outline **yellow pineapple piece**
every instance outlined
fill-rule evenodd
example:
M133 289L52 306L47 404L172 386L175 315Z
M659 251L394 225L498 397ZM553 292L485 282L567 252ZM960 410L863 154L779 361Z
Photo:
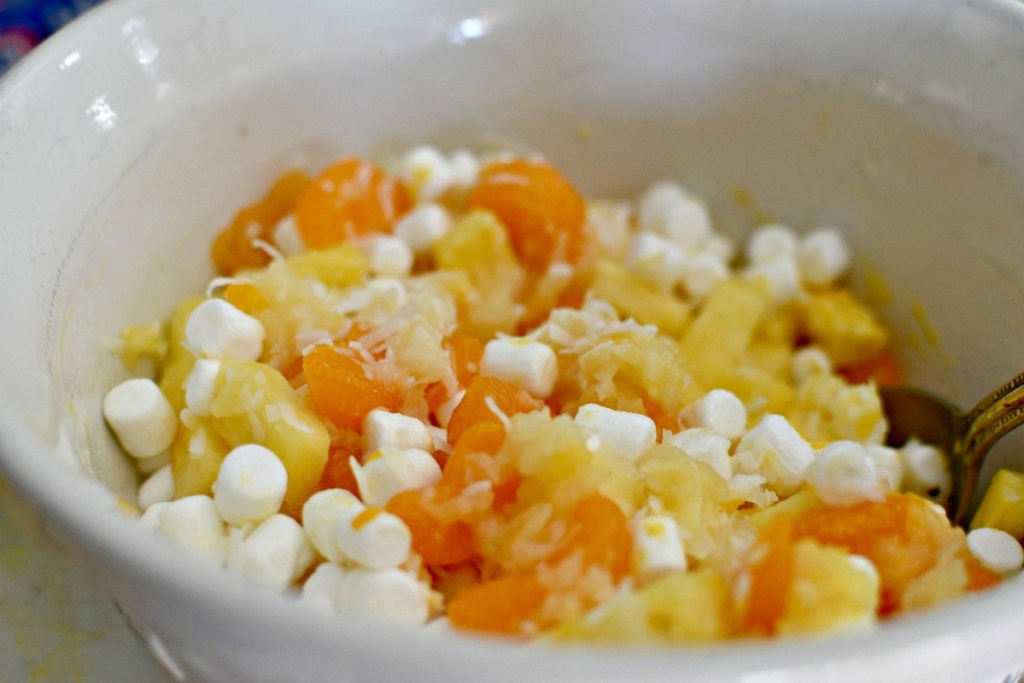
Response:
M980 528L992 528L1001 530L1019 539L1024 537L1024 474L1001 468L994 476L976 513L971 522L971 529Z
M441 380L449 370L450 362L448 354L442 345L443 337L438 329L426 323L421 316L417 316L406 325L389 338L389 345L394 354L396 364L401 372L401 380L407 382L411 379L420 382L428 383Z
M306 252L288 257L284 262L290 270L301 277L314 278L328 285L340 287L348 286L362 281L368 272L369 266L367 259L355 246L346 243L322 249Z
M778 634L815 634L870 625L874 620L879 598L879 575L865 558L853 558L841 549L821 545L811 540L802 540L795 545L794 577L787 596L782 616L777 625Z
M206 419L191 417L188 425L180 424L171 448L171 458L175 492L177 498L200 494L210 495L221 465L230 449L217 434Z
M793 402L796 392L790 383L770 372L747 364L743 364L719 370L711 380L702 380L708 385L730 390L745 404L748 414L748 423L752 423L764 414L784 414ZM695 368L694 373L701 377L700 368ZM704 368L705 374L709 370Z
M785 412L786 416L797 430L810 441L826 443L837 440L852 440L873 443L882 443L887 425L884 417L880 397L876 388L871 384L849 385L839 377L832 375L817 375L809 378L797 389L794 403Z
M728 637L730 633L730 591L727 581L713 569L703 568L695 571L671 573L638 589L627 586L619 590L604 604L589 614L563 624L549 635L557 641L582 641L624 644L661 644L710 642Z
M812 491L804 489L773 505L749 515L748 520L758 531L764 531L782 516L794 516L823 504Z
M230 448L249 443L256 443L267 447L279 457L288 472L288 483L283 510L296 515L305 501L315 491L327 460L330 438L325 427L294 391L284 376L269 366L255 362L222 361L214 396L210 404L210 426Z
M715 386L719 373L734 364L746 351L756 329L767 311L770 299L765 288L757 284L735 279L727 279L719 283L711 292L680 342L682 352L702 385Z
M173 314L167 328L167 351L159 384L162 391L178 414L185 406L185 384L195 362L195 356L184 346L186 325L193 311L204 301L206 297L192 297L181 302Z
M161 323L154 322L144 325L126 327L121 333L121 342L119 353L126 368L130 371L134 370L140 360L148 357L152 362L155 370L159 373L167 353L168 346Z
M590 291L592 295L609 303L624 317L633 317L638 323L656 325L663 333L673 336L680 334L685 328L689 320L691 310L689 305L669 294L660 292L646 282L631 273L623 266L609 259L603 258L596 262Z
M841 367L869 361L884 349L888 340L887 333L871 311L862 304L847 290L836 289L812 293L805 305L807 332L811 340L825 351L837 367Z
M945 548L942 557L927 571L909 582L901 595L900 602L902 608L906 610L917 610L943 603L965 593L968 582L968 576L965 563L960 555L964 544L960 543Z

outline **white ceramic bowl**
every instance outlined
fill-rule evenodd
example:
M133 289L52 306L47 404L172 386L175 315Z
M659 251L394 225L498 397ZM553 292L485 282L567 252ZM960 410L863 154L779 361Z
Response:
M104 5L45 44L0 83L0 317L6 329L0 363L0 467L108 588L147 641L191 681L669 681L973 680L1005 672L1024 658L1024 583L1020 582L864 634L815 640L668 651L558 650L409 634L386 624L309 613L178 553L117 510L111 490L130 495L135 479L102 426L98 406L105 389L126 374L108 350L121 327L167 315L176 299L201 288L211 274L206 255L210 238L238 207L296 159L314 169L339 153L382 153L425 140L443 146L487 141L545 151L588 193L628 195L652 179L674 176L707 195L721 224L738 236L759 216L769 215L806 227L829 222L847 226L857 257L859 283L883 278L889 294L882 313L900 332L899 345L914 379L966 403L1020 369L1024 290L1024 6L1008 0L821 0L632 2L460 0L427 2L315 0L123 0ZM1013 443L996 457L1013 461Z

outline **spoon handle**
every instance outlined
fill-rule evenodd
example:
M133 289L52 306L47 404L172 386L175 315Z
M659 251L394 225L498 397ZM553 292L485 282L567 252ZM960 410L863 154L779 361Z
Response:
M964 417L965 424L969 425L977 421L981 416L995 405L1012 394L1018 389L1024 386L1024 371L1014 377L998 388L981 399Z

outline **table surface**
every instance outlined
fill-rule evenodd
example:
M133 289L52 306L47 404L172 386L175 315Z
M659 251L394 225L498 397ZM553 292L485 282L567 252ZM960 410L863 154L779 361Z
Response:
M139 638L128 625L111 598L75 569L69 558L43 535L28 508L0 477L0 681L8 683L170 683L172 679L158 667Z

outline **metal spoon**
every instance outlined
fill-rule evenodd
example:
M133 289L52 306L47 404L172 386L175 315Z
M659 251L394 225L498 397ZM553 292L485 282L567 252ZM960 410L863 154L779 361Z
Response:
M923 391L908 387L887 387L880 389L884 412L889 422L888 445L898 447L913 437L942 449L949 459L953 482L946 508L954 524L964 524L984 459L993 445L1001 438L1024 422L1024 372L986 396L969 412L963 413L950 402Z

